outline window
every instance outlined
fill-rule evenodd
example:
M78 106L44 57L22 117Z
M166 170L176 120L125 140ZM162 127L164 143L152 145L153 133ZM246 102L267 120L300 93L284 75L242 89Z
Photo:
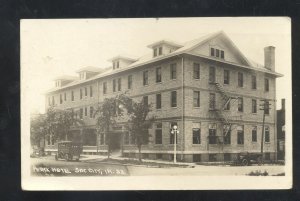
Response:
M266 126L265 129L265 142L268 142L266 143L270 142L270 130L268 126Z
M71 91L71 100L74 101L74 91Z
M144 105L148 105L148 96L144 96L143 99L143 103Z
M224 144L231 144L231 133L230 126L228 125L224 125L223 128L224 142Z
M193 123L193 130L192 128L193 134L193 144L201 144L201 134L200 123Z
M156 94L156 109L161 109L161 94Z
M193 162L201 162L201 154L193 154Z
M253 127L252 132L252 142L257 142L257 127L255 127L257 126Z
M162 159L162 154L156 154L156 159Z
M143 85L148 85L148 71L144 71L143 74Z
M209 70L209 81L210 83L214 83L215 81L215 68L214 67L210 67Z
M177 77L177 67L176 63L172 64L170 66L170 79L176 79Z
M160 83L161 81L161 76L162 78L161 73L161 67L157 67L156 70L156 83Z
M67 100L67 96L65 91L64 96L64 101L66 101Z
M265 91L268 92L269 90L269 79L265 78Z
M238 100L238 110L239 112L243 112L243 98L239 97Z
M239 71L238 76L238 87L243 87L243 73L240 73Z
M213 48L211 48L210 54L211 56L215 56L215 49Z
M216 132L216 124L209 124L209 144L215 144L217 143Z
M265 153L264 159L266 160L270 160L270 153Z
M80 80L83 80L84 78L84 74L86 73L82 72L78 75L80 75Z
M231 154L229 153L224 153L224 161L231 161Z
M210 54L211 56L220 58L224 59L224 55L225 57L224 52L224 51L219 49L213 48L210 49Z
M155 135L155 144L162 144L162 123L158 123L156 126Z
M85 116L87 116L87 107L85 107Z
M215 102L216 102L215 98L215 94L214 93L210 93L209 100L209 108L210 110L214 110L215 108Z
M230 71L228 70L224 70L224 84L229 84L230 80Z
M83 119L83 108L80 108L80 119Z
M220 57L220 50L218 49L216 49L216 57Z
M85 96L87 96L88 95L87 88L86 86L85 88Z
M82 99L83 94L82 93L82 89L80 89L80 99Z
M106 94L107 92L107 82L104 82L103 85L103 94Z
M198 63L194 63L193 66L193 78L196 79L200 79L200 65Z
M48 100L48 106L52 105L51 104L51 100L49 95Z
M116 81L117 80L113 79L113 92L117 91L116 90Z
M252 85L251 83L252 89L256 89L256 77L257 76L253 75L251 77L251 81Z
M217 161L217 154L209 154L209 162L213 162Z
M257 100L253 99L252 100L252 113L257 113Z
M179 144L177 143L178 141L178 136L176 131L176 133L174 132L172 133L173 128L176 124L177 126L177 122L171 122L170 125L170 144L174 144L174 138L176 134L176 144Z
M119 61L114 61L113 64L113 69L115 69L119 68Z
M90 97L93 97L93 88L94 87L90 86Z
M177 91L172 91L171 94L171 107L177 107Z
M193 106L196 107L200 107L200 91L194 91L193 94Z
M270 108L269 101L266 100L265 103L265 115L269 115L270 111Z
M128 89L132 89L132 75L129 75L128 78Z
M91 105L90 110L90 118L93 118L93 115L94 109Z
M159 47L159 51L158 54L161 55L162 55L162 47Z
M52 105L55 105L55 99L53 95L52 98Z
M60 104L62 104L63 103L62 94L60 94Z
M244 144L244 130L243 126L238 126L237 129L237 144Z
M221 58L224 59L224 52L225 51L221 50Z
M118 78L118 91L121 91L121 78Z
M153 56L156 57L157 55L157 49L156 47L153 51Z

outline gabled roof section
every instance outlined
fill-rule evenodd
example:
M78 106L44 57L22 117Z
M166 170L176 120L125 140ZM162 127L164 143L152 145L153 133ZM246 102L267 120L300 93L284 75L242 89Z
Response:
M184 51L187 52L191 51L196 48L201 46L210 41L218 37L220 37L227 42L228 45L231 46L233 51L236 52L239 57L244 61L246 65L251 66L251 63L243 54L233 42L225 33L224 31L220 31L215 33L207 35L206 35L197 39L187 42L183 47L175 51L176 52Z
M166 44L170 46L180 48L184 46L182 45L177 43L169 40L161 40L156 42L155 42L147 46L148 48L152 48L162 44Z

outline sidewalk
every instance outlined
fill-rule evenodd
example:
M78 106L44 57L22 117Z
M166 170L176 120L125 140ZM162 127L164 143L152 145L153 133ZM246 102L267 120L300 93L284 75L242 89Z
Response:
M175 164L174 163L173 161L155 160L146 159L142 159L142 163L153 163L159 165L174 165L180 166L180 165L189 167L193 167L197 164L194 163L178 162ZM89 162L100 162L105 159L107 159L107 156L99 155L81 155L80 161ZM110 159L114 160L125 161L133 161L138 162L138 159L134 158L129 158L118 156L110 156ZM127 163L123 165L145 166L148 166L145 164L138 164L140 165L134 164L127 164Z

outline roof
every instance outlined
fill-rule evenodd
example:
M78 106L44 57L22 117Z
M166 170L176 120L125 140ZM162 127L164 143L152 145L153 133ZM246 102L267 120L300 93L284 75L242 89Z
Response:
M100 72L103 70L101 68L90 66L85 67L81 68L75 72L79 73L84 71L91 72Z
M117 59L122 59L134 62L137 61L137 58L133 57L134 56L124 55L118 55L108 60L109 61L113 61Z
M174 47L178 47L179 48L184 46L182 45L169 40L161 40L156 42L155 42L147 46L147 47L152 48L161 44L166 44Z
M77 77L73 76L65 75L60 76L53 79L55 80L68 80L72 81L78 79Z
M59 90L79 84L87 82L103 77L111 75L116 73L121 72L141 66L175 56L185 53L188 54L194 55L196 54L189 53L190 50L194 49L194 48L203 44L217 36L221 35L225 36L228 41L240 55L244 59L248 66L244 65L237 64L226 61L222 61L222 62L234 65L253 70L259 70L259 71L272 74L276 76L282 76L281 74L271 71L267 69L262 65L257 63L250 59L245 57L242 53L234 44L231 40L223 31L219 31L211 34L205 35L197 39L192 40L187 42L182 46L173 42L165 40L159 41L148 46L149 47L162 43L172 44L174 46L181 47L178 49L168 54L157 57L153 57L152 52L139 58L125 68L122 68L113 70L111 66L106 68L86 67L81 69L76 72L81 72L85 70L93 72L100 72L92 77L88 79L84 80L76 80L58 89ZM109 60L113 60L117 58L121 58L132 59L126 56L119 55ZM49 93L58 90L57 88L54 88L45 93ZM203 55L196 55L197 56L211 59L215 59L213 58L207 57Z

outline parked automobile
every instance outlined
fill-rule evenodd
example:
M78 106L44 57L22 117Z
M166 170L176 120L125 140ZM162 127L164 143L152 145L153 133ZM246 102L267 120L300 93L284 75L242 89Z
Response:
M58 142L58 150L56 156L55 154L55 158L56 160L60 159L64 159L67 161L74 160L79 161L80 157L80 155L82 152L82 145L79 143L74 142L70 141L60 141L62 142Z
M42 147L40 147L34 146L32 152L31 157L38 157L45 156L44 148Z
M257 153L241 152L243 153L238 153L236 160L235 159L235 164L237 165L241 165L246 166L250 165L254 163L258 163L256 164L261 165L262 163L262 157L261 153Z

